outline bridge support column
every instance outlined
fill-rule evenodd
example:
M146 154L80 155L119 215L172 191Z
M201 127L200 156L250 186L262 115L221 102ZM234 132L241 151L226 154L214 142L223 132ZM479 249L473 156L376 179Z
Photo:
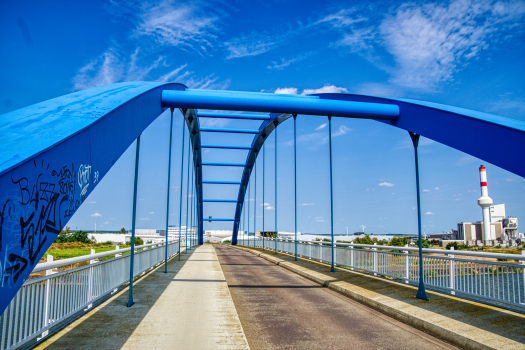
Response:
M133 297L133 289L134 267L134 259L135 237L136 209L137 199L138 170L139 164L140 138L140 134L136 140L136 158L135 163L134 186L133 206L132 217L132 232L130 241L131 245L130 258L130 272L129 291L128 302L127 306L130 307L134 304Z
M264 247L265 232L265 183L265 146L263 143L263 172L262 199L263 204L262 227L262 249L264 252L265 246Z
M277 149L277 124L275 124L275 187L275 237L275 256L277 253L277 239L278 235L277 224L277 220L278 216L277 211L277 164L277 154L278 156Z
M188 246L188 232L189 206L188 208L189 202L189 198L190 178L190 157L191 139L191 135L189 135L188 142L188 149L187 170L187 183L186 210L185 215L186 213L186 218L185 239L185 254L187 254Z
M418 227L419 258L419 284L418 291L416 295L417 298L428 301L428 298L426 294L424 283L424 272L422 250L422 229L421 216L420 193L419 171L418 160L418 144L420 136L421 135L409 132L414 146L415 158L416 183L417 201Z
M333 221L333 187L332 164L332 145L331 120L331 116L328 116L329 126L329 142L330 164L330 187L331 209L331 251L332 255L331 260L331 272L335 272L335 264L334 260L335 256L334 242Z
M166 224L165 241L165 266L164 273L167 273L167 268L168 248L168 241L169 219L169 208L170 200L169 202L170 194L170 185L171 159L172 142L173 124L173 108L171 108L170 127L169 147L168 168L167 194Z
M295 261L299 260L298 259L297 248L298 248L297 243L297 231L298 233L297 227L298 229L297 220L297 172L296 161L297 157L296 152L296 121L297 115L295 114L293 115L294 121L294 194L295 206L294 210L295 222Z
M182 131L183 135L182 136L181 157L181 172L180 193L179 218L179 232L178 247L178 259L180 262L181 258L181 239L182 209L182 193L183 181L183 177L184 171L183 173L184 157L185 133L185 121L183 118ZM182 113L185 114L185 111Z

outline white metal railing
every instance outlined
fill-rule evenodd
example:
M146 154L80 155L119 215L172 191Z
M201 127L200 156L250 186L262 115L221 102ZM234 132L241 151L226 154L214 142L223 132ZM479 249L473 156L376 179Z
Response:
M445 291L458 296L470 297L508 306L525 312L525 250L522 255L435 249L423 249L424 285L439 291ZM336 243L334 251L336 265L342 266L370 273L376 275L386 276L410 283L417 284L419 280L419 265L418 248L374 245ZM297 241L297 252L299 256L328 263L332 262L331 242L319 242ZM289 254L295 254L295 240L277 239L277 251ZM248 241L243 242L245 246L262 248L262 241L261 237L252 238ZM265 238L264 248L274 251L275 239ZM513 262L479 260L479 258L488 258L504 260L510 260ZM478 259L469 259L465 257L473 257Z
M132 249L126 248L72 258L37 264L33 272L46 271L46 276L39 277L25 282L4 312L0 317L0 350L10 349L19 347L38 337L42 338L48 334L49 329L58 325L72 316L82 311L86 311L99 300L116 292L129 281L130 259L130 254L119 255L128 252ZM134 273L135 277L165 261L165 246L163 242L137 246L134 257ZM91 264L64 271L53 273L51 269L67 266L90 260ZM178 254L178 240L168 241L168 258ZM115 255L112 259L96 262L94 259Z

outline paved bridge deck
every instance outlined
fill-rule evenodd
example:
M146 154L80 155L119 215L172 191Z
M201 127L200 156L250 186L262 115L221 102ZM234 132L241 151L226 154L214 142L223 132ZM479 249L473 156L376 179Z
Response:
M136 283L134 289L135 306L127 309L127 288L41 344L36 348L63 349L77 348L82 349L171 349L175 348L196 349L342 349L356 348L371 349L452 349L452 346L330 290L299 275L243 250L220 246L203 245L182 255L182 260L172 259L168 265L168 274L163 274L164 266L159 267ZM504 348L522 348L517 345Z

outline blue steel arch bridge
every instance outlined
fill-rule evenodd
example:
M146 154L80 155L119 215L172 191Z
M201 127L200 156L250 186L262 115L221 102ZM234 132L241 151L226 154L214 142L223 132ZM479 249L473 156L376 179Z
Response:
M237 245L243 210L250 182L257 157L261 155L269 135L278 132L278 127L289 118L296 120L298 115L314 115L328 120L330 129L332 118L354 118L371 119L406 131L414 146L419 225L421 235L417 146L420 135L489 162L520 176L525 177L525 162L520 161L525 144L525 122L455 107L407 99L331 93L302 96L265 93L189 89L180 83L126 82L80 91L17 110L0 116L1 139L0 160L0 313L6 309L57 235L127 148L136 141L135 190L133 213L133 235L135 222L137 182L141 133L167 109L171 109L171 129L176 108L180 110L185 121L182 144L190 140L192 153L184 156L191 164L195 201L192 205L195 230L190 246L203 243L204 223L211 220L232 222L232 245ZM211 149L244 149L248 154L243 163L206 162L202 161L202 150ZM236 129L199 127L200 118L223 118L261 121L256 129ZM243 146L227 144L202 144L202 133L231 133L254 135L251 143ZM203 178L203 167L240 167L243 175L236 181L213 181ZM218 186L238 186L238 198L210 199L203 192L203 184ZM203 218L203 207L213 202L236 204L230 217ZM422 276L419 282L418 298L426 299ZM485 135L505 142L494 145L486 141ZM130 278L132 288L134 250L132 246ZM170 256L167 243L164 249L164 261ZM170 137L170 163L172 142L181 142ZM130 287L130 306L134 303ZM174 251L180 252L180 240ZM166 218L166 240L168 233L168 222ZM332 241L332 270L334 246Z

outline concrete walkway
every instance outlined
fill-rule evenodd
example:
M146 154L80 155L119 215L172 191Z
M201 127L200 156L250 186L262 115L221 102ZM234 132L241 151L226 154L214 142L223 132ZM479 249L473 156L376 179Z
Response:
M128 292L127 288L38 346L37 349L175 349L249 349L244 333L216 254L212 246L204 245L183 254L180 263L176 257L168 263L168 273L164 274L164 266L159 267L134 285L134 305L130 308L126 307Z

